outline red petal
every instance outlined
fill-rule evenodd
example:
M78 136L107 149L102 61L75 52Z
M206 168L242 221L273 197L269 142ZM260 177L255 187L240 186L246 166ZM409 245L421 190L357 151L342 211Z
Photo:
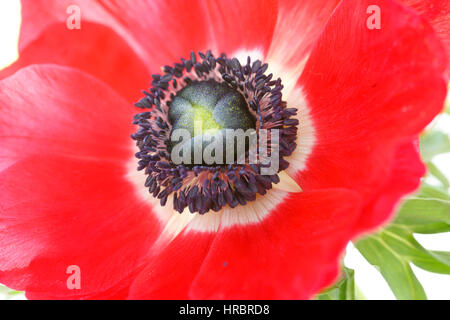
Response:
M336 277L339 258L347 244L352 226L358 214L358 199L355 194L341 190L327 190L318 192L293 194L291 198L282 203L268 218L258 225L239 227L223 230L217 236L194 282L191 292L193 298L232 299L302 299L309 298ZM334 275L331 280L330 274Z
M390 214L403 196L414 191L419 187L421 178L425 173L426 168L422 162L419 154L418 141L410 141L400 145L397 149L394 156L394 162L386 181L365 207L357 225L358 232L368 232L384 223L390 218Z
M332 12L341 0L319 0L309 1L287 0L280 0L278 18L268 57L271 68L273 63L283 64L278 75L282 77L285 72L295 71L297 76L301 73L301 67L321 33Z
M125 182L126 169L119 163L110 163L101 161L72 159L66 157L48 156L34 156L15 164L0 174L0 201L2 205L0 213L0 282L17 289L31 291L34 298L53 296L69 298L78 297L88 297L101 294L106 297L116 292L118 286L127 286L130 282L129 277L139 269L146 254L156 235L157 228L151 216L151 208L138 200L131 185ZM77 265L81 271L81 290L70 290L67 286L67 267Z
M0 78L5 78L20 69L28 65L50 63L75 67L87 72L103 80L129 101L137 101L141 94L141 90L147 88L150 76L144 64L130 48L127 43L107 27L83 21L82 30L69 30L64 23L53 24L41 33L37 39L27 45L21 52L19 60L14 64L0 73Z
M298 175L304 190L319 188L342 187L359 190L366 200L373 196L373 191L381 187L389 174L393 156L398 144L418 133L441 111L446 93L446 85L443 77L445 59L442 48L431 28L425 24L421 18L391 1L344 1L334 13L311 55L299 82L307 98L317 137L316 144L306 165L307 169ZM368 5L379 5L382 15L381 30L369 30L366 26Z
M277 18L278 9L276 0L220 0L216 1L202 0L206 23L206 32L210 34L210 41L215 47L217 54L225 53L229 55L241 49L246 50L260 49L265 54L268 50L271 43L273 33Z
M173 299L177 300L184 299L190 299L189 292L191 286L194 279L202 265L215 235L212 233L191 233L183 232L176 237L162 252L157 251L151 256L147 266L137 277L130 288L130 295L127 299Z
M0 140L2 147L0 151L0 170L18 159L33 155L44 154L56 154L70 157L102 159L112 161L121 161L132 158L130 134L134 133L131 123L135 108L120 97L108 87L93 78L73 69L51 65L41 65L25 68L0 83Z
M414 9L421 15L430 22L437 33L443 42L446 48L447 55L448 61L450 58L450 1L446 0L397 0L402 3ZM450 64L447 67L447 80L450 80Z
M0 175L0 282L17 289L30 291L30 297L90 298L101 294L105 297L125 296L132 275L141 267L142 259L159 231L159 224L151 214L151 208L138 197L136 191L126 178L128 161L133 157L131 145L131 107L108 87L85 74L66 67L46 66L27 67L11 77L0 82L0 116L1 166L3 170ZM81 290L69 290L66 285L67 276L66 271L71 264L81 267Z
M358 215L358 199L354 193L341 190L328 190L317 192L294 194L277 207L265 221L255 225L237 226L219 230L211 243L212 235L207 233L183 233L163 254L141 273L131 288L131 297L149 298L238 299L260 299L307 298L334 280L338 271L338 260L349 238L353 224Z
M243 47L247 48L262 47L264 51L268 50L277 14L275 0L237 0L231 3L225 0L215 1L197 0L187 3L181 0L151 1L126 1L106 0L102 1L74 0L48 1L42 0L22 0L23 6L23 25L21 34L20 47L24 48L39 36L42 31L51 24L59 22L64 24L68 17L65 10L71 5L78 5L81 9L83 29L83 21L95 22L109 26L126 40L133 49L152 72L159 72L161 66L172 63L182 57L188 56L190 51L214 49L220 52L232 52Z
M158 73L163 65L171 63L183 56L188 55L191 50L198 50L206 48L207 40L205 33L206 27L199 2L195 1L188 4L177 0L155 1L77 0L50 1L46 0L22 0L23 21L20 42L20 49L24 48L32 41L39 37L40 33L50 25L56 23L61 23L65 25L69 15L65 12L70 5L78 5L81 11L81 28L84 28L83 22L94 22L110 27L122 37L153 73ZM98 45L98 52L102 52L102 47Z

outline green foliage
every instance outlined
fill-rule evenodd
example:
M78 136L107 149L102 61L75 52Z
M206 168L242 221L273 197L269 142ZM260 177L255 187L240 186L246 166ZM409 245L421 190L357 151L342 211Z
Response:
M354 277L354 270L344 267L343 270L343 274L341 278L334 285L327 289L317 296L317 300L355 300L356 296L355 284Z
M416 194L405 201L397 213L396 218L385 228L356 242L355 246L369 263L376 267L388 284L397 299L427 299L426 294L421 284L414 273L411 264L427 271L440 274L450 275L450 251L436 251L428 250L421 245L413 235L418 234L436 234L450 231L450 183L449 179L434 162L437 155L450 152L450 138L448 134L437 130L430 130L421 137L421 154L427 166L427 175L420 189ZM320 294L317 298L321 300L353 300L357 291L354 278L354 272L359 272L344 267L344 274L336 284ZM450 112L450 105L446 106L446 113Z
M419 242L414 238L413 233L437 233L450 231L450 201L431 199L411 199L406 202L399 212L397 218L386 228L357 242L355 246L370 263L375 266L383 276L398 299L427 299L423 288L411 268L411 263L422 269L432 272L444 274L450 274L450 252L442 252L430 251L421 246Z

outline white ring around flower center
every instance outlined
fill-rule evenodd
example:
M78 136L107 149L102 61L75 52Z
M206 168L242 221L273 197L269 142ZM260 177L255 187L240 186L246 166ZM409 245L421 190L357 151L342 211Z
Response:
M266 195L262 196L258 194L256 200L248 203L244 206L238 206L233 209L227 206L219 212L210 212L203 215L186 213L180 214L173 209L173 200L170 196L165 207L161 206L158 199L153 197L145 186L146 176L144 171L136 171L136 160L133 155L127 165L127 178L135 187L139 197L153 208L153 212L161 223L164 230L161 235L161 239L170 241L181 232L215 232L221 229L241 225L257 224L265 219L270 213L275 208L288 196L289 192L274 188L267 191ZM283 96L290 108L298 108L298 113L295 117L299 120L297 146L293 154L285 159L291 164L286 171L293 179L299 170L304 170L308 157L311 153L316 140L315 131L306 100L302 92L301 88L295 87L296 79L289 77L293 73L287 73L288 79L281 79L288 84L283 91ZM244 62L249 54L252 59L261 59L262 55L258 49L251 51L239 51L233 56ZM280 76L276 71L283 71L279 69L272 71L276 77ZM137 147L133 145L133 150L137 151ZM266 61L270 66L272 62Z

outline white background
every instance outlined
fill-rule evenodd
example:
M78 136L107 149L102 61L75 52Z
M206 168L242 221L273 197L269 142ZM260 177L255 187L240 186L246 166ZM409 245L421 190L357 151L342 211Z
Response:
M359 253L352 245L349 245L344 263L349 267L355 269L356 282L359 287L367 299L395 299L387 284L382 277ZM19 32L20 20L20 5L19 0L0 0L0 68L12 63L18 57L17 48L17 41ZM450 299L450 276L446 275L433 274L412 266L418 278L424 287L429 299ZM426 249L450 251L450 233L436 235L417 235L417 238ZM442 170L450 177L450 155L439 156L436 161ZM450 117L443 114L435 124L450 134ZM14 299L23 299L23 296L19 295ZM0 299L6 297L0 292Z

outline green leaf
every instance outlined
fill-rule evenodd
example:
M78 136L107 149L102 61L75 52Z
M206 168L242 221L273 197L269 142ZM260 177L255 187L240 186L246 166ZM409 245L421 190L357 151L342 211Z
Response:
M413 300L421 300L426 299L426 293L410 267L409 261L396 252L389 244L385 242L383 238L380 234L375 234L377 235L370 236L357 242L355 246L368 261L378 269L387 282L397 299Z
M344 267L343 270L344 272L340 280L331 287L327 289L317 296L317 300L355 300L355 289L354 274L354 270Z
M420 146L421 154L425 161L429 161L435 156L443 153L450 152L450 139L448 135L443 132L439 131L428 131L421 139Z
M446 200L450 201L450 196L447 190L440 187L430 185L426 183L423 183L421 187L419 192L416 195L416 197L421 198L426 198L424 199L430 198L437 199Z
M430 251L430 253L438 259L442 261L446 264L449 265L450 265L450 252L438 251Z
M411 198L405 202L399 211L394 222L397 225L404 225L412 232L425 234L446 232L450 231L450 201L447 200L437 199Z
M429 251L421 246L419 242L414 238L413 233L437 233L450 231L450 201L441 199L419 198L413 198L406 201L400 209L396 218L388 227L381 231L357 242L355 246L367 260L379 270L398 299L427 299L424 290L411 268L411 263L422 269L435 273L450 274L450 252Z
M427 250L421 246L413 236L412 232L408 228L394 224L393 224L381 233L381 236L388 245L406 260L425 270L436 273L446 274L450 274L450 265L445 253L433 252Z

